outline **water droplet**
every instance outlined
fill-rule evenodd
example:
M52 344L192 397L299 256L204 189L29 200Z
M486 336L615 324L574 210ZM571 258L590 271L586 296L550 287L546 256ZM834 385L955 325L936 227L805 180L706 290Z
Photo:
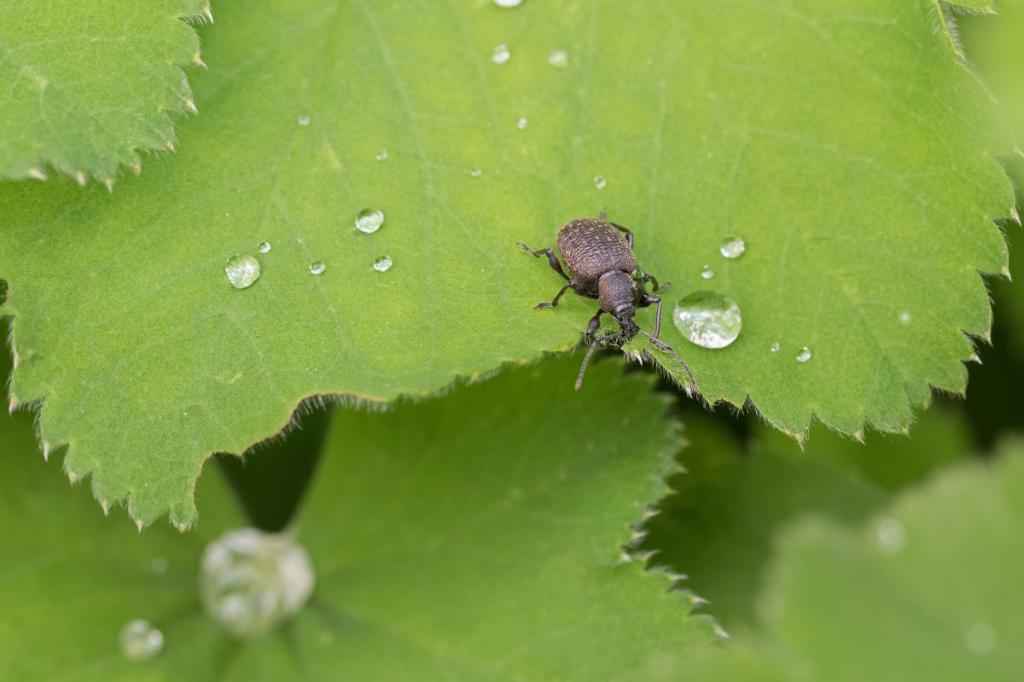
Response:
M507 63L511 57L511 53L509 47L504 44L498 44L493 50L491 56L491 61L497 65L502 65Z
M746 246L745 242L741 237L732 236L725 239L720 245L719 250L722 256L729 259L734 259L738 258L744 254Z
M314 587L315 578L309 554L291 535L265 533L252 527L228 532L207 546L203 555L200 573L200 595L205 612L235 636L246 637L259 635L296 614L307 601Z
M266 254L271 252L272 246L270 242L263 242L258 246L260 254Z
M875 529L875 534L879 547L884 553L893 554L900 552L903 548L905 544L905 530L903 524L898 520L894 518L885 518L878 523Z
M775 342L771 344L770 349L771 352L776 353L780 351L781 347L781 346L779 342Z
M392 257L385 255L375 259L373 263L373 269L379 272L386 272L391 269L393 262Z
M522 4L523 0L494 0L495 5L499 7L506 8L512 8L517 7Z
M481 177L483 173L482 169L476 168L472 170L471 169L470 175L473 177Z
M997 636L993 627L989 623L980 622L973 624L967 628L964 635L965 639L965 643L969 651L978 655L985 655L990 653L995 650L997 642Z
M607 183L604 177L597 175L599 176L594 176L593 181L595 187L600 190L605 188Z
M737 339L742 326L742 317L738 306L732 299L717 292L705 291L697 291L686 296L677 303L673 313L673 321L677 327L689 341L704 348L717 349L727 347Z
M568 53L564 50L555 50L548 55L548 64L556 68L563 69L567 68L569 63L569 58Z
M137 619L129 622L123 627L119 635L119 645L121 653L125 658L134 661L145 661L151 659L163 649L164 639L162 632L144 619Z
M911 322L911 315L909 311L903 310L905 311L900 312L899 316L899 320L901 324L906 325Z
M236 255L229 259L225 266L225 273L230 284L237 289L244 289L250 287L259 279L261 272L260 262L254 257L247 255Z
M149 572L155 575L162 575L166 573L169 567L169 561L164 557L155 557L149 564Z
M715 274L713 270L707 265L705 265L701 273L701 277L706 280L710 280L710 279L714 278Z
M795 358L797 362L801 363L805 363L809 361L812 357L812 351L806 346L801 348Z
M309 265L309 270L310 274L317 276L322 274L326 269L326 265L321 261L315 261Z
M297 116L297 121L300 126L305 127L309 126L311 121L311 117L305 114Z
M380 210L372 209L364 209L356 216L355 227L360 231L369 234L376 232L384 222L384 214Z
M528 119L525 117L519 117L516 123L517 128L521 130L525 130L528 126Z
M389 154L386 149L382 149L375 156L376 160L381 161L385 161L389 158Z

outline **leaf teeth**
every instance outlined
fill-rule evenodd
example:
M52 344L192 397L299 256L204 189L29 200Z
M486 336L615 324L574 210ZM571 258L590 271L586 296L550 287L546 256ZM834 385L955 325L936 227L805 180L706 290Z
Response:
M214 18L212 12L210 4L206 4L203 9L202 12L203 15L208 22L212 24L214 22Z
M865 444L865 434L863 430L857 430L852 434L852 438L857 442L861 444Z
M103 180L104 184L109 192L112 193L113 191L114 180L110 177L108 177Z
M110 501L104 500L100 500L100 505L103 512L104 516L109 516L111 505Z
M82 170L77 170L74 175L76 182L81 186L85 186L87 178L85 172Z
M73 471L67 469L66 473L71 485L75 485L78 481L80 476Z
M175 151L175 146L173 142L174 141L168 140L165 143L165 147L169 152L174 153Z
M52 444L48 441L44 440L42 443L42 452L44 459L44 461L48 461L52 450Z
M144 521L140 519L136 519L135 524L139 533L141 533L145 526L146 525Z
M198 114L198 110L193 100L190 98L184 101L184 108L190 113L194 114Z
M1010 217L1013 221L1019 225L1022 225L1020 213L1016 207L1012 207L1010 210Z
M41 181L47 180L47 175L41 168L33 167L27 170L27 175L28 177Z
M731 635L716 621L713 626L714 632L719 638L724 639L730 639Z
M201 57L201 53L197 52L193 54L192 60L193 64L202 68L206 69L207 65Z
M136 176L140 175L142 170L142 166L140 161L135 161L130 167L132 171Z
M19 400L12 394L9 404L9 414L12 415L18 410L21 404Z

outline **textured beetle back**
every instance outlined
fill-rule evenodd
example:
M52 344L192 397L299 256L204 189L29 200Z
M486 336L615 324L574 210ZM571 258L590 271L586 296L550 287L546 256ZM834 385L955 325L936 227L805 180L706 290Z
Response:
M577 219L566 224L558 233L557 246L573 280L581 284L594 286L595 291L597 281L603 273L616 270L632 273L636 271L636 259L623 233L608 223L597 219Z

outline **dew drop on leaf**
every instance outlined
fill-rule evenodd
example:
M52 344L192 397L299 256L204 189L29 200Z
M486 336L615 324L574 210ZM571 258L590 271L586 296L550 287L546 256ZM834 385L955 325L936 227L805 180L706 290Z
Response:
M121 653L125 658L134 661L145 661L151 659L163 649L164 639L162 632L145 619L136 619L127 623L122 629L119 636L119 645Z
M270 242L262 242L258 247L260 254L266 254L271 252L272 246Z
M599 176L594 176L593 181L595 187L600 190L605 188L607 183L604 177L597 175Z
M492 50L491 59L492 62L497 65L502 65L507 63L511 57L511 53L509 47L504 44L499 44Z
M802 347L796 356L796 361L800 363L805 363L809 361L812 357L812 352L809 347L804 346L806 347Z
M689 341L704 348L716 349L727 347L738 338L742 325L742 319L739 307L732 299L720 293L709 291L698 291L687 295L677 303L673 312L673 320L676 326Z
M780 351L781 347L780 343L779 342L775 342L771 344L770 349L771 353L776 353Z
M878 523L875 529L875 534L879 547L884 553L893 554L900 552L903 548L905 543L905 530L903 524L898 520L894 518L885 518Z
M299 115L297 118L297 122L299 126L305 127L309 126L312 118L308 115Z
M376 232L382 225L384 221L384 214L380 210L367 208L359 212L355 221L355 227L360 231L369 234Z
M563 69L568 68L569 60L568 53L564 50L555 50L548 55L548 64L556 68Z
M912 318L909 311L903 310L905 311L900 312L899 316L899 320L901 324L906 325L910 323Z
M229 259L225 267L225 273L230 284L237 289L244 289L253 285L259 279L261 272L260 262L255 257L248 255L236 255Z
M506 8L512 8L517 7L522 4L523 0L494 0L494 4L499 7Z
M237 637L250 637L264 633L296 614L307 601L314 587L315 578L311 561L305 549L290 535L268 533L252 528L232 530L205 547L200 570L200 595L203 607L207 615Z
M476 168L472 170L471 169L470 175L473 177L477 178L482 176L482 169Z
M375 259L373 263L373 269L379 272L386 272L391 269L393 262L392 258L386 254Z
M326 269L326 265L321 261L316 261L310 264L309 269L310 274L317 276L322 274Z
M736 259L744 254L746 247L745 241L740 237L732 236L725 239L720 245L719 250L722 256L728 259Z
M376 160L381 161L385 161L389 158L389 154L387 150L382 149L375 156Z
M528 126L528 119L525 117L519 117L516 123L517 128L521 130L525 130Z
M705 265L701 273L701 277L706 280L710 280L710 279L714 278L715 274L713 270L707 265Z

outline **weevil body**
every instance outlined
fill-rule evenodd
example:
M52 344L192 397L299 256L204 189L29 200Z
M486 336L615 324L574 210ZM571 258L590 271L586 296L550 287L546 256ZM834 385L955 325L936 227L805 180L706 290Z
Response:
M594 351L602 347L621 347L639 333L646 335L657 349L672 353L686 370L694 387L696 383L686 364L669 345L659 339L662 319L662 298L646 291L646 283L652 283L652 293L667 288L668 284L660 285L654 276L644 273L637 263L633 250L633 234L628 228L601 219L581 218L569 222L560 229L557 238L557 248L570 274L565 273L554 251L549 248L533 249L520 241L519 246L535 257L546 255L550 266L567 282L551 301L537 304L537 309L554 308L565 293L570 289L579 295L599 300L600 307L590 321L584 334L584 342L590 346L577 379L576 388L580 388L587 365ZM657 305L654 334L648 334L639 328L634 320L636 309ZM618 332L595 337L602 314L613 316L621 328Z

